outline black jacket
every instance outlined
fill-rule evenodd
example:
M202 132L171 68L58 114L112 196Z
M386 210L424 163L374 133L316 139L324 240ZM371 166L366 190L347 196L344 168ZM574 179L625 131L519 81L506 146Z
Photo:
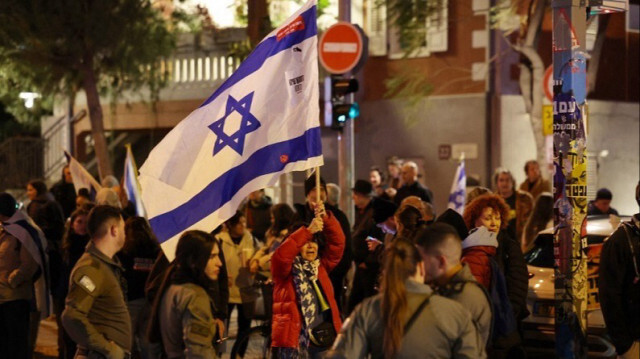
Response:
M517 321L521 321L529 315L526 305L526 300L528 292L528 281L529 279L527 265L519 245L517 242L507 235L504 230L499 233L498 240L498 245L496 253L496 259L499 266L505 276L507 287L507 294L510 300Z
M264 242L266 232L271 225L270 220L270 211L272 206L272 202L271 198L265 195L262 202L255 204L250 200L248 200L243 211L245 213L247 221L247 227L251 229L252 235L259 240Z
M410 196L416 196L425 201L432 204L433 195L430 189L424 186L417 181L410 185L405 185L400 188L397 192L394 198L395 203L399 206L403 199Z
M59 251L60 246L64 231L65 222L62 210L58 203L47 198L47 196L43 195L35 198L27 207L27 213L40 228L43 232L48 242L55 250Z
M601 251L599 273L599 297L603 314L608 332L619 355L628 351L634 341L640 339L640 282L635 271L631 244L635 255L635 260L640 271L640 214L636 214L632 220L633 224L626 222L619 227L605 242Z
M66 183L64 179L52 187L51 191L55 199L60 205L63 211L64 217L66 218L70 217L71 213L75 210L76 206L76 192L73 183Z

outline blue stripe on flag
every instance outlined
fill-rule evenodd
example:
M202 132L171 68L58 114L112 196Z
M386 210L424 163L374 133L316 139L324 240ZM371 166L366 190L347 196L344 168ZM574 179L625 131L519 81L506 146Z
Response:
M317 35L317 29L315 12L317 6L313 6L300 15L304 19L305 29L286 36L279 41L275 35L262 41L242 63L238 69L199 107L205 106L213 101L220 94L237 83L244 78L250 75L259 69L269 57L273 56L309 38Z
M233 198L238 191L248 183L257 177L283 170L286 164L304 160L322 155L320 128L316 127L308 130L301 136L285 141L266 146L256 151L243 163L222 174L187 202L168 212L151 218L150 223L160 243L162 243L183 231L219 209ZM281 162L281 155L285 155L289 158L285 163Z

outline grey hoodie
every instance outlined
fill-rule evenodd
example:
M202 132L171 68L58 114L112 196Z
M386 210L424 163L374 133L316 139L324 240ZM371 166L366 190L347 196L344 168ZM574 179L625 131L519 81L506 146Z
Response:
M429 302L423 309L408 332L404 335L400 350L395 356L396 359L411 358L437 359L444 358L477 358L484 352L484 348L478 346L476 330L472 322L469 312L460 305L452 300L434 294L429 286L409 280L406 283L409 316L405 320L411 316L426 297L430 295ZM348 320L344 323L340 335L334 344L333 350L345 358L354 359L370 357L374 359L384 359L383 348L384 334L385 330L381 310L381 295L377 295L363 301L354 311Z

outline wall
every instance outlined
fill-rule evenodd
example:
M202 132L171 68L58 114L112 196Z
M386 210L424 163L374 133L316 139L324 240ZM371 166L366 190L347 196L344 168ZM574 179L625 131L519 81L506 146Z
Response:
M406 117L402 109L408 107L396 101L383 100L363 102L361 109L361 117L357 119L355 133L356 179L368 179L368 170L373 165L384 166L388 157L395 155L402 157L423 157L426 173L423 181L434 192L436 209L440 214L446 207L450 189L457 164L453 160L438 160L438 148L440 144L471 143L478 143L478 158L466 161L467 175L476 174L480 176L483 183L486 163L486 144L485 94L472 94L455 96L434 96L423 100L416 109L419 115L413 124L404 122Z
M604 150L608 150L608 156L597 158L599 165L595 182L596 188L605 187L609 188L614 195L612 205L622 214L632 214L638 212L638 207L634 199L635 187L640 177L640 127L640 104L623 102L601 101L588 101L589 107L589 122L588 149L590 153L599 154ZM520 96L501 96L501 104L502 116L501 127L502 134L500 144L502 150L501 165L511 169L519 184L526 178L522 168L527 160L534 158L535 146L533 134L529 122L528 117L524 111L524 104Z

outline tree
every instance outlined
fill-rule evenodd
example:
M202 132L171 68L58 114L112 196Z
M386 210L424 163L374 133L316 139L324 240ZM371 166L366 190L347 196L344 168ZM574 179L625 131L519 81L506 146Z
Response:
M57 94L72 98L80 88L86 93L92 131L100 178L112 174L104 128L100 94L116 96L124 90L148 86L153 93L163 85L163 74L159 72L158 59L170 54L175 44L175 33L170 18L163 17L158 9L154 8L149 0L22 0L0 2L0 68L2 73L12 81L29 86L29 90L48 95Z
M519 66L520 70L519 85L524 101L526 111L529 115L530 122L534 135L536 145L538 162L545 163L545 140L542 129L543 81L545 69L544 63L538 51L538 43L541 33L541 27L546 11L550 9L550 0L505 0L506 5L502 8L507 10L507 16L519 15L520 9L527 8L526 12L520 15L520 32L516 41L509 41L508 32L502 32L509 44L522 55ZM598 68L609 20L609 16L601 16L594 48L591 52L588 73L588 92L594 91ZM594 21L597 17L592 17L589 21Z

